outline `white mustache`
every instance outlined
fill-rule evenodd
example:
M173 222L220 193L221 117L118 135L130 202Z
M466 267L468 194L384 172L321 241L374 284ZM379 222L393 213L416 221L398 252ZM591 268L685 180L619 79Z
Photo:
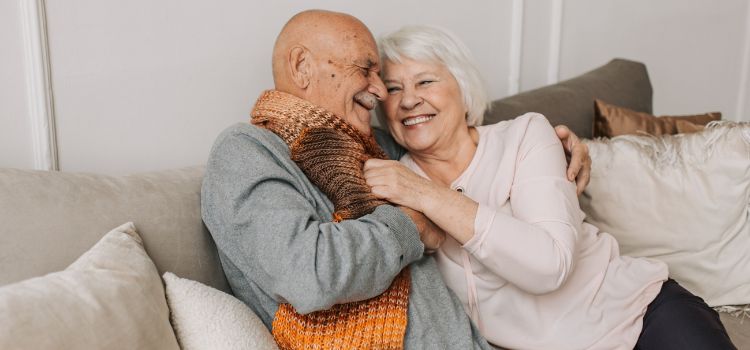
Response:
M377 105L378 99L375 95L366 91L358 92L354 97L355 101L367 109L370 110L374 109Z

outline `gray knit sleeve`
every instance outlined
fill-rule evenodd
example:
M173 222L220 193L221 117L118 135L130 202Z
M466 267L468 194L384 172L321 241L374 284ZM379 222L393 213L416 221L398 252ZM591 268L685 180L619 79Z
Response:
M380 206L372 213L355 220L346 220L339 223L331 223L332 205L289 159L286 145L265 130L251 130L252 126L227 130L217 139L208 162L202 190L202 213L204 221L222 254L242 271L243 275L280 303L290 302L298 312L305 313L329 308L335 304L367 299L381 294L404 267L421 257L424 249L414 223L398 209L388 205Z

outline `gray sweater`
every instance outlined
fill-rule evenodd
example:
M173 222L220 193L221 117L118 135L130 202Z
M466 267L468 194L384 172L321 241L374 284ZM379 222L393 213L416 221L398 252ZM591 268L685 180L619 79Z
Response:
M202 189L202 216L217 245L223 268L235 296L244 301L261 319L269 329L279 303L290 303L302 314L329 308L333 305L372 298L386 290L395 276L406 266L410 266L411 282L405 343L407 349L490 349L471 322L457 298L444 284L433 257L423 255L424 248L414 223L396 207L381 205L372 213L355 220L348 220L338 223L331 222L333 206L329 199L312 184L290 158L287 145L273 133L246 123L230 126L217 138L210 154ZM393 145L384 145L387 151L394 150Z

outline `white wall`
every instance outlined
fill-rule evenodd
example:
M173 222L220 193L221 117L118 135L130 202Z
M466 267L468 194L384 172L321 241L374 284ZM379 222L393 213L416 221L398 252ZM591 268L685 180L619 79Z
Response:
M32 168L33 164L31 130L28 116L24 61L24 55L23 40L19 2L13 1L0 1L0 141L0 167Z
M250 108L261 91L271 86L270 53L275 35L290 16L303 9L320 7L351 13L366 22L376 36L408 24L434 24L450 29L467 42L486 78L491 96L502 97L518 88L526 90L588 71L618 56L646 62L655 90L655 112L664 114L687 113L721 110L728 119L735 119L738 109L745 108L744 120L750 120L750 96L737 96L741 86L750 76L743 66L748 61L748 0L663 0L659 2L644 0L535 0L473 1L470 5L453 2L383 0L378 2L308 1L304 6L294 1L269 2L232 0L213 2L190 0L153 1L47 0L46 5L52 86L54 91L59 159L61 170L117 173L153 170L204 163L215 136L230 123L247 121ZM0 35L3 49L0 59L0 166L32 167L32 151L25 92L23 43L19 25L18 3L29 0L0 2Z
M659 0L622 0L612 1L590 0L565 1L561 62L561 77L571 77L613 56L628 58L647 63L654 91L654 112L658 114L686 114L713 111L722 111L724 119L737 120L750 120L750 109L742 116L737 115L738 98L747 101L750 96L738 96L741 79L747 79L747 75L742 76L742 64L750 59L744 51L747 45L748 0Z
M48 1L47 10L58 126L60 166L63 170L125 172L166 168L203 162L216 135L230 123L246 121L251 107L260 92L271 87L270 54L276 34L291 15L308 7L286 2L266 9L258 2L233 1L229 7L203 1L154 2L149 0L137 0L125 2L89 1ZM401 4L397 0L378 3L383 6L352 4L348 1L326 2L326 8L350 12L370 24L374 33L395 29L407 22L442 23L470 40L486 70L493 76L507 76L503 40L485 46L485 39L471 34L485 31L502 32L504 20L494 22L490 20L509 12L489 1L477 2L476 6L483 10L478 21L466 21L474 12L461 5L451 3L435 6L416 20L413 15L422 11L423 3ZM400 13L387 13L383 8L402 8ZM491 87L497 91L502 89L501 81Z

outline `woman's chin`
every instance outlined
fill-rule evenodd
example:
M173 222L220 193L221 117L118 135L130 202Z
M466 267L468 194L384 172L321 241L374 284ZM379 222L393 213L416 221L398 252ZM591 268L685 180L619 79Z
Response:
M409 152L414 153L423 153L429 150L434 143L430 140L419 138L420 139L408 138L404 140L404 146Z

